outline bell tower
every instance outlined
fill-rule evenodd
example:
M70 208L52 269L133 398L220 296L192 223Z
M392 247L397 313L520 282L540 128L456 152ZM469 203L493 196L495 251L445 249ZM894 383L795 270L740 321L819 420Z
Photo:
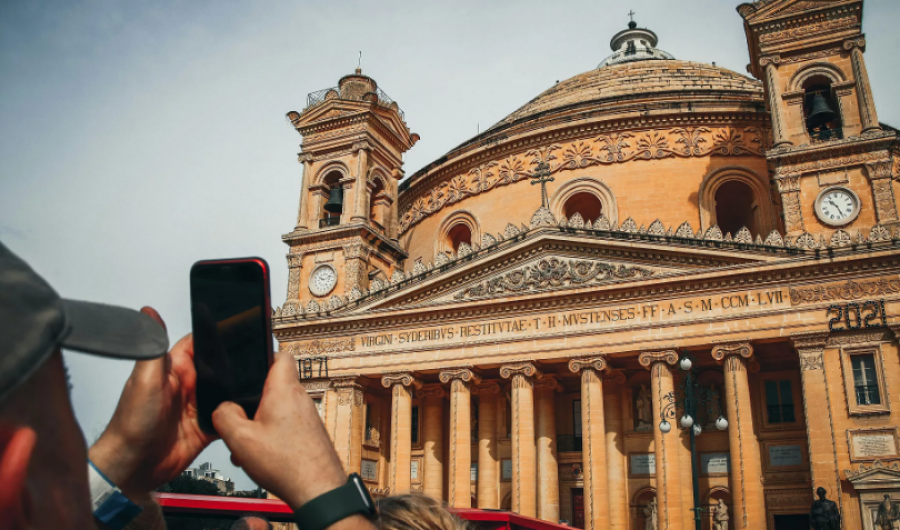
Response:
M364 295L372 281L387 282L408 256L399 245L398 204L398 183L403 176L402 155L418 141L419 135L410 132L399 106L379 89L375 81L358 70L340 79L337 86L309 94L303 112L288 112L287 117L303 138L298 158L303 167L301 190L296 227L281 238L290 248L288 255L289 276L287 296L282 315L331 311Z
M808 233L816 237L858 238L868 235L873 226L882 225L894 233L898 220L893 179L896 134L879 123L864 59L866 41L862 29L863 0L762 0L740 5L737 10L744 19L751 60L747 70L764 83L772 125L772 146L766 154L781 199L785 228L791 237Z

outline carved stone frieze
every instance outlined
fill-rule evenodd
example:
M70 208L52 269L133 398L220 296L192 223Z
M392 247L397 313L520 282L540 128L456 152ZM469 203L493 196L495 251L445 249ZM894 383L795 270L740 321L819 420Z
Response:
M827 347L839 347L843 346L877 342L889 342L890 340L885 331L879 330L874 331L866 331L844 332L830 336L827 341Z
M790 337L794 347L801 356L815 354L823 352L829 336L829 332L825 331L813 331L811 332L805 332L791 333Z
M578 140L569 144L548 146L509 156L505 160L489 162L448 179L424 192L402 211L399 231L403 233L423 219L450 205L472 196L528 178L536 165L542 162L550 164L551 174L563 171L579 170L586 167L674 157L681 158L720 156L761 155L766 134L758 128L737 129L729 127L714 129L706 127L684 127L636 133L613 133L588 140Z
M740 356L741 358L748 359L753 356L753 346L748 342L729 342L714 345L711 352L713 358L718 361L723 361L726 357L733 356Z
M900 292L900 278L892 277L858 281L850 280L845 282L819 285L800 288L790 288L790 297L792 305L837 300L849 300L862 299L868 297L889 295Z
M386 388L390 388L395 385L401 385L407 387L421 388L422 382L409 372L401 372L399 373L388 373L383 375L381 381L382 385Z
M649 369L654 363L661 362L674 366L678 362L679 358L677 351L670 349L665 349L667 350L644 351L639 354L638 361L644 368Z
M800 365L801 371L816 370L821 370L824 364L823 353L807 353L799 355L800 361Z
M641 279L654 275L652 270L640 267L616 266L608 263L583 260L566 260L555 258L541 259L537 264L526 266L494 277L459 292L453 298L457 300L492 297L514 293L565 288L593 283L600 283L624 279Z
M849 16L800 26L788 29L761 34L759 38L760 42L767 45L790 40L797 40L820 34L828 33L858 26L858 22L857 18L853 16Z

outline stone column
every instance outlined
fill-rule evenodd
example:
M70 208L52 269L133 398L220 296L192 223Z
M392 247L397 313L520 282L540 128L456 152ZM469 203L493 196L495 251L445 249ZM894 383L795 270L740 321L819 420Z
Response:
M290 253L286 256L289 270L289 274L285 305L286 313L290 314L294 311L288 311L289 307L295 308L300 306L299 296L300 278L302 270L302 266L303 252L292 248Z
M761 481L762 475L759 444L753 427L753 408L750 398L748 370L748 361L753 355L752 345L748 342L716 344L712 350L712 357L723 364L725 391L723 398L725 405L728 422L729 447L731 462L730 478L734 512L732 519L736 528L763 528L766 524L764 493Z
M607 479L609 498L609 529L614 530L627 530L629 522L629 503L627 485L626 456L624 440L625 427L623 421L623 404L627 405L631 403L630 399L623 402L623 386L627 380L622 370L606 370L603 375L604 385L604 395L603 399L604 411L603 415L606 434L606 451Z
M824 359L824 353L829 332L816 332L791 333L792 343L799 356L800 364L804 414L806 421L810 465L813 493L819 486L828 490L828 498L841 504L841 480L837 457L837 450L833 428L833 411Z
M382 386L391 389L392 397L391 421L390 458L390 469L388 481L388 486L392 495L410 492L411 482L411 408L412 402L411 387L421 387L421 382L409 373L384 374L382 378Z
M782 91L776 65L779 61L779 57L764 57L760 59L760 65L765 67L766 75L766 80L774 140L774 148L792 146L793 144L787 137L784 128L784 119L782 115Z
M363 412L363 390L358 378L354 377L333 379L332 385L337 395L337 402L335 418L335 428L334 443L336 451L347 473L360 472L361 466L362 446L364 423Z
M892 183L892 178L893 160L888 156L885 157L887 158L866 164L867 173L872 189L876 212L879 223L889 226L896 224L898 220L898 216ZM885 155L889 155L885 151Z
M500 481L500 463L499 446L497 437L498 425L498 404L501 400L500 387L496 381L488 381L476 386L479 397L478 432L478 450L477 508L482 509L500 509L499 491Z
M683 526L681 477L679 453L681 445L679 438L679 430L675 424L671 432L665 434L660 431L659 426L663 405L663 397L674 390L674 381L671 369L678 361L678 353L672 350L642 352L639 357L639 363L651 372L652 412L652 424L655 446L657 496L659 524L659 530L681 530Z
M537 518L554 523L559 523L559 469L557 457L556 423L555 418L555 393L560 387L555 378L546 374L541 380L534 382L534 389L536 401L536 442L537 476L538 487L537 492Z
M390 239L396 243L399 243L399 215L398 211L399 205L399 200L398 181L402 179L404 174L402 170L398 169L394 171L390 180L390 191L392 200L387 218L385 226L388 230Z
M442 383L450 383L449 462L448 493L448 506L455 508L471 508L471 385L480 382L480 378L472 369L462 368L441 371L439 378Z
M862 50L866 43L864 38L858 38L860 39L848 41L844 43L844 48L851 51L851 60L856 86L857 96L863 133L881 129L877 114L873 96Z
M521 362L501 366L500 374L503 379L511 379L512 439L512 511L528 517L536 517L536 468L533 385L534 379L539 379L543 375L532 362Z
M313 177L310 168L312 161L312 154L301 153L298 157L303 166L301 188L298 211L298 216L295 230L307 230L309 226L308 213L308 204L311 198L309 192L310 185L309 180Z
M443 485L443 423L442 419L444 390L438 385L424 385L417 391L417 395L421 400L424 417L423 426L423 493L435 499L441 500L444 498Z
M353 149L357 151L357 162L356 181L355 185L356 193L354 196L354 207L350 222L366 222L367 197L369 190L367 186L368 164L368 155L369 143L363 142L353 145Z
M602 373L608 369L607 361L602 357L572 359L569 363L569 371L581 374L581 398L583 470L585 525L585 530L606 530L609 526L609 518L610 504L609 499L605 417Z
M800 175L776 175L775 180L781 195L786 235L799 235L805 231L800 198Z

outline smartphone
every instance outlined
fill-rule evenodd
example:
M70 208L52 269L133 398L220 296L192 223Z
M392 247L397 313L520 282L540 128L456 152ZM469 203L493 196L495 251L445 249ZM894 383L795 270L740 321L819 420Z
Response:
M213 434L212 413L222 402L231 401L243 407L248 417L252 419L257 410L266 378L273 360L269 268L265 260L258 258L200 261L192 266L190 274L194 361L197 376L196 391L199 424L203 430Z

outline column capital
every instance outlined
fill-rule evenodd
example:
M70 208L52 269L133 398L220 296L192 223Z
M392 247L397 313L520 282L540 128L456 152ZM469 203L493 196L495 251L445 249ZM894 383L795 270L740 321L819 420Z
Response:
M447 369L440 372L439 378L442 383L450 383L453 379L458 379L465 383L477 384L482 380L479 374L471 368L455 368L453 369Z
M590 369L600 372L608 370L609 366L604 356L596 356L590 357L574 358L569 361L568 367L571 372L579 373L585 369Z
M533 362L521 362L502 365L500 369L500 374L503 379L511 379L516 375L520 375L534 379L539 379L544 375Z
M776 53L772 55L760 57L759 62L760 66L765 67L770 65L777 66L781 61L780 55Z
M748 359L753 356L753 347L749 341L730 341L717 344L714 345L711 352L712 356L715 360L720 362L730 356L740 356L741 358Z
M827 331L809 331L805 332L794 332L789 335L795 349L800 354L820 353L824 351L830 333Z
M534 390L547 389L556 390L561 392L563 390L561 386L554 375L550 374L545 374L542 378L534 382Z
M390 388L397 384L407 387L411 386L417 389L422 386L422 382L409 372L402 372L398 373L390 373L384 374L381 381L383 386L386 388Z
M866 40L863 36L855 39L850 39L843 42L843 48L849 51L855 48L860 49L860 51L864 51L866 44Z
M878 160L872 162L868 162L865 164L867 168L867 175L870 180L885 179L892 177L893 167L893 160L889 158L886 159Z
M371 144L367 141L360 141L352 144L351 150L355 151L366 150L371 150L372 148Z
M302 153L298 153L298 161L305 164L311 163L313 160L313 155L310 153L300 152Z
M645 368L649 370L654 363L663 362L673 366L678 362L679 358L677 351L673 349L665 349L667 350L647 351L642 351L638 358L639 363Z
M493 380L489 380L476 385L474 389L476 393L481 394L499 394L501 389L499 384Z
M438 384L430 384L424 385L417 389L416 394L418 398L428 398L432 397L439 398L443 398L445 395L444 389Z

